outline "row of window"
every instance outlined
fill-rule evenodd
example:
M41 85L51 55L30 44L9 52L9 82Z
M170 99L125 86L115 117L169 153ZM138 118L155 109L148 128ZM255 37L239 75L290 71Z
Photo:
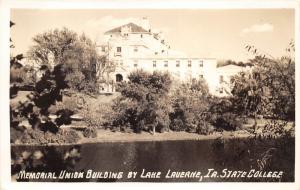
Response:
M176 62L176 67L180 67L180 62L178 59ZM188 67L191 67L192 65L192 61L190 60L188 60ZM199 62L199 67L203 67L203 62L201 59ZM134 67L137 67L138 66L138 62L136 59L134 62ZM157 67L157 61L154 60L153 63L153 67ZM168 67L168 61L164 61L164 67Z

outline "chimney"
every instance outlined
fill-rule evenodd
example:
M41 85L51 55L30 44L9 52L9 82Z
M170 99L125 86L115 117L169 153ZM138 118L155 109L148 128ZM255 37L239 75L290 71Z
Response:
M147 17L143 17L141 20L141 27L149 32L151 31L150 25L149 21Z

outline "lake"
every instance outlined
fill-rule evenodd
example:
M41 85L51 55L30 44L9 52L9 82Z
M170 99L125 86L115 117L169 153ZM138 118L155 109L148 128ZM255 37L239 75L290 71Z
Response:
M20 171L33 172L48 172L56 175L56 179L52 177L45 179L26 179L24 174L22 179L17 179L17 181L58 181L71 182L75 181L112 182L196 182L200 181L205 182L238 182L242 181L253 182L294 182L295 146L295 138L265 139L244 138L246 139L228 139L176 141L132 142L122 142L100 143L66 146L12 146L11 152L12 160L12 179L15 180ZM277 176L281 170L282 176L277 178ZM62 178L57 178L62 171ZM80 171L84 177L79 175ZM274 177L270 177L273 173Z

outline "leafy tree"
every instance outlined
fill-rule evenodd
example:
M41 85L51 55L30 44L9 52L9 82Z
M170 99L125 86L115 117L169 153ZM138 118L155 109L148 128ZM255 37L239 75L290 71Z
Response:
M186 131L202 133L206 134L210 131L206 131L210 128L208 121L210 116L209 110L210 104L210 97L208 87L204 80L199 80L197 81L195 80L190 83L184 83L175 88L171 95L171 99L173 110L170 114L171 123L170 128L176 131Z
M33 129L45 132L56 133L59 131L59 127L64 124L68 124L71 122L70 117L73 113L69 110L58 110L56 114L58 118L54 119L49 116L49 107L57 102L62 100L62 95L61 90L66 88L67 84L65 79L66 75L65 69L63 64L57 64L52 69L43 64L40 68L40 71L43 72L43 75L39 81L35 83L35 87L33 91L27 96L28 100L17 105L12 109L12 107L10 108L11 136L13 142L18 139L13 139L13 137L17 138L22 135L26 133L28 125ZM18 90L15 86L11 86L10 91L11 95L11 99L16 97L12 95L17 95ZM11 57L10 63L13 63L20 60L24 56ZM73 134L71 135L78 139L78 134ZM11 67L15 69L15 66ZM25 133L20 133L20 131ZM17 136L14 134L19 134Z
M96 46L92 41L83 34L79 36L74 32L67 29L66 27L61 30L57 29L42 33L37 35L33 38L34 44L30 49L28 53L28 56L30 60L39 65L47 65L48 67L52 67L59 64L63 64L67 75L66 79L68 82L70 87L74 89L79 91L86 90L86 87L89 87L90 83L95 86L96 84L96 65L99 58L97 53ZM97 89L91 88L95 91Z
M285 56L279 59L273 57L259 52L257 49L252 46L246 46L247 50L252 52L257 56L250 61L254 64L254 66L251 73L241 73L232 79L232 83L234 83L234 87L232 91L233 96L232 101L234 104L236 112L242 113L249 116L253 116L255 119L254 130L255 132L257 123L256 120L258 114L270 117L274 121L278 120L285 121L291 120L294 121L295 117L295 62L292 56ZM294 51L292 42L288 52ZM284 122L284 125L288 122ZM281 128L282 124L280 124Z
M121 98L117 99L113 107L116 114L113 121L114 126L124 127L128 127L132 128L136 132L140 132L141 130L152 131L153 135L157 131L168 130L169 126L169 116L168 116L170 109L168 94L171 84L171 80L169 74L165 73L154 72L152 75L143 71L138 71L130 74L128 78L129 82L124 82L119 86L119 90L121 94Z
M64 61L65 56L66 52L67 52L74 49L76 45L78 38L76 33L67 29L68 28L64 28L61 30L57 29L48 31L41 34L36 35L33 39L34 44L30 49L28 53L28 57L33 61L39 65L50 65L50 66L58 64L62 64Z

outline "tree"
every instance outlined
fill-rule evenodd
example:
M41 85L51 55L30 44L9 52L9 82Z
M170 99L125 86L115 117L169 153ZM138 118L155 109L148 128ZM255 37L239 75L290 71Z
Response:
M177 131L187 131L192 132L192 131L205 134L209 132L205 130L209 128L208 123L209 115L210 99L209 90L205 80L194 80L190 83L184 83L175 88L171 94L171 104L173 109L170 115L171 122L170 129Z
M247 50L253 52L256 56L251 61L254 65L251 73L241 73L233 78L231 82L235 85L232 91L233 96L232 101L237 112L250 116L254 116L255 119L254 132L257 124L256 119L258 114L270 117L274 121L278 120L285 121L283 125L284 125L290 120L294 121L295 117L295 62L292 56L284 56L279 59L273 57L259 52L257 49L252 46L246 46ZM293 52L293 44L291 42L288 53Z
M72 114L70 110L58 110L56 114L58 118L54 119L49 116L49 107L57 102L62 100L62 95L61 90L65 89L67 85L65 80L66 76L63 64L58 64L51 68L47 67L46 65L42 65L40 69L43 73L43 75L39 81L35 83L35 87L33 91L27 96L28 100L24 101L10 107L10 117L11 137L11 141L20 140L13 138L18 138L23 136L26 132L28 126L34 129L45 132L49 131L52 133L57 133L61 125L70 123L70 117ZM15 98L12 94L17 96L18 88L12 85L10 89L11 95L10 99ZM16 62L23 58L21 54L11 58L10 62L11 64ZM29 72L26 67L21 67L21 69L25 69L25 73ZM12 66L11 69L15 69L15 66ZM76 133L76 138L79 138Z
M36 35L33 39L34 44L30 49L28 53L28 57L33 61L39 65L50 65L50 66L58 64L62 64L65 57L66 52L71 51L69 50L74 50L76 42L78 38L76 33L67 29L68 28L64 28L62 30L56 29L54 30L50 30L41 34Z
M67 73L66 79L68 82L70 87L74 89L79 91L84 90L92 85L93 87L87 90L96 90L94 87L96 83L96 65L98 61L98 54L96 48L96 44L91 41L85 34L78 36L75 32L71 31L66 28L60 29L62 30L57 29L42 33L37 35L33 38L34 44L30 49L28 53L29 59L38 65L47 65L48 67L52 67L59 64L63 64Z
M110 83L112 83L112 80L110 78L110 74L115 71L116 67L116 63L115 65L114 61L110 61L108 58L108 55L103 55L98 57L98 60L96 64L96 76L98 83L105 83L107 86L108 89Z
M169 126L169 118L170 106L169 102L168 93L170 89L171 84L171 80L169 74L165 73L154 72L152 75L143 71L137 71L130 74L128 78L129 82L124 82L120 84L119 90L122 96L114 103L113 110L115 111L116 115L113 120L113 125L121 127L128 127L132 128L136 132L140 132L141 130L152 131L153 135L157 131L168 130Z

